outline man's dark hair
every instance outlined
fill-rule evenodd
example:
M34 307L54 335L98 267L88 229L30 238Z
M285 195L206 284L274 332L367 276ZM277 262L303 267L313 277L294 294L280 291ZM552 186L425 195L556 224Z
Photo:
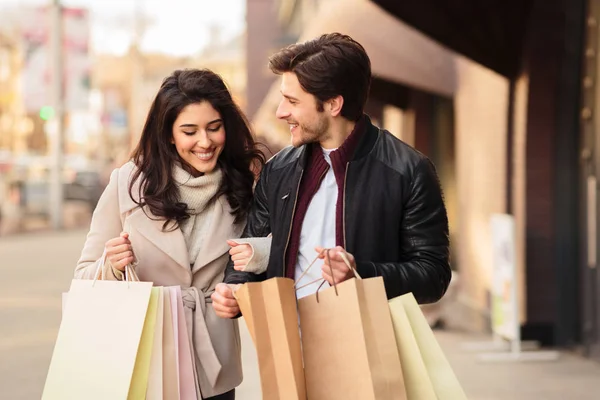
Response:
M361 117L368 96L371 78L371 69L370 60L363 46L348 36L338 33L330 33L306 42L291 45L280 50L269 59L269 68L278 75L288 72L295 73L303 89L317 98L319 111L323 110L322 103L339 95L343 96L344 102L341 115L348 120L355 121Z

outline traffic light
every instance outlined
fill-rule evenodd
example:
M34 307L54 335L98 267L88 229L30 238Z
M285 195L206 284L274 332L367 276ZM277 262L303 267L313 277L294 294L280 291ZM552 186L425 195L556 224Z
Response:
M53 107L49 106L43 106L40 110L39 115L42 120L47 121L53 117L55 113Z

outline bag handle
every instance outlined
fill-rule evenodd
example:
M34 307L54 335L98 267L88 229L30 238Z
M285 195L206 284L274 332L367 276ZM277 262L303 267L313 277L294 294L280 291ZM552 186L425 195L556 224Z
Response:
M321 281L321 283L317 289L316 293L317 295L317 303L318 301L318 295L319 291L325 282L325 278L319 278L315 280L297 287L298 282L307 274L310 269L323 253L325 253L332 276L333 276L333 271L331 267L331 263L329 253L330 249L322 249L324 250L315 257L315 258L297 279L294 285L296 291L313 284ZM356 279L362 279L357 270L351 264L345 252L340 252L339 254L344 262L353 273ZM334 288L336 295L338 295L337 284L334 279Z
M124 274L124 279L128 284L129 288L129 282L136 282L140 280L136 273L132 265L127 263L123 272ZM101 275L104 268L106 262L107 254L106 249L104 249L103 253L98 263L94 279L92 286L93 287L98 279L102 280Z

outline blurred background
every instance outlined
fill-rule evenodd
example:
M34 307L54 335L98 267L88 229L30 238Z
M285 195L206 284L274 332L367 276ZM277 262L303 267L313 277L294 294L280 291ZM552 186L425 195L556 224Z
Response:
M370 55L374 77L366 111L376 123L430 157L437 166L449 214L454 278L445 300L424 310L434 327L488 337L493 327L495 246L490 218L495 214L509 214L514 222L509 252L514 272L505 280L516 288L516 310L511 308L520 338L578 355L586 367L557 369L556 376L569 377L569 370L598 377L600 362L600 275L598 271L598 178L600 171L600 87L597 83L600 0L416 0L222 0L218 1L150 0L0 0L0 303L0 310L16 327L27 311L48 303L47 335L22 342L18 328L0 327L0 361L17 358L27 350L40 355L29 359L40 371L42 383L60 319L60 290L67 290L93 210L113 168L123 165L138 139L150 103L163 78L178 68L209 68L221 74L252 123L257 136L273 153L289 144L289 128L274 117L280 97L277 78L267 68L267 57L283 46L337 30L358 40ZM491 387L472 381L473 398L554 398L550 395L519 395L513 385L506 397L487 395ZM32 280L39 283L35 302L25 289ZM575 391L586 386L579 384L568 389L572 398ZM59 277L38 271L61 270ZM508 379L530 376L520 372Z

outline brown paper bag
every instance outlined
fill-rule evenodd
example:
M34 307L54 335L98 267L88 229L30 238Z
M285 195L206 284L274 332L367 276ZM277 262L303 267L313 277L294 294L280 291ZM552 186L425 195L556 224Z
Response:
M396 346L395 338L382 277L364 279L351 279L298 300L307 395L310 400L335 399L379 400L406 399L401 365Z
M285 278L273 278L262 282L249 283L241 285L235 293L241 311L245 319L256 348L261 380L261 386L264 400L306 400L306 394L302 364L302 356L298 326L298 317L294 285L293 280Z

